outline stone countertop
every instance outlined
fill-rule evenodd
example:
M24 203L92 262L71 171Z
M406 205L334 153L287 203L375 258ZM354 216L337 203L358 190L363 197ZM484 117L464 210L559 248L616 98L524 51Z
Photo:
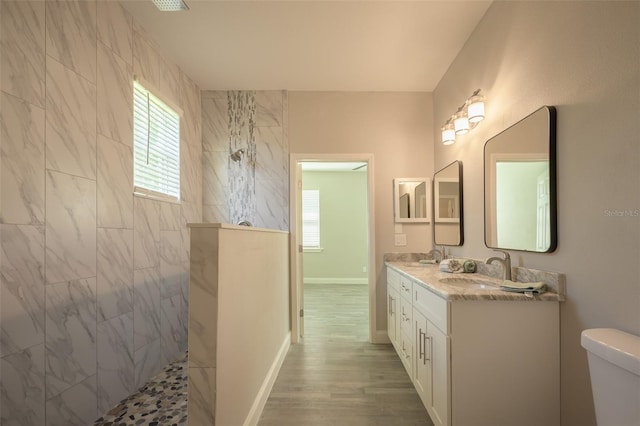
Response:
M526 294L502 291L498 288L504 280L476 273L467 273L457 274L441 272L438 264L425 264L409 261L386 261L386 265L421 285L428 290L449 301L472 300L518 301L554 301L558 302L564 300L562 296L555 292L547 286L547 292L531 297ZM443 278L476 278L494 283L498 287L495 289L465 288L446 284L438 281Z

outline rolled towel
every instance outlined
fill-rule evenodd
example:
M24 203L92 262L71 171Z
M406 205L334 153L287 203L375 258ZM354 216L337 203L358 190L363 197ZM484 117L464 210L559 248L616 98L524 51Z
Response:
M475 261L471 260L465 260L463 264L463 269L465 273L475 273L476 271L476 265Z
M457 259L446 259L441 262L439 267L440 271L450 273L463 273L464 271L463 266L463 262Z
M539 294L546 292L546 284L542 282L530 282L526 283L516 282L509 280L504 280L500 288L505 291L524 293Z
M475 261L466 259L446 259L441 262L439 267L440 271L450 273L474 273L476 270L476 265Z

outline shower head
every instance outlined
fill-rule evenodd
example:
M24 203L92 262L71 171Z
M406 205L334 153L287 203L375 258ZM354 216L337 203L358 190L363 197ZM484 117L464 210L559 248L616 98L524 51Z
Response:
M230 155L231 159L235 162L239 162L241 160L242 156L244 153L244 149L238 149L238 150L234 152Z

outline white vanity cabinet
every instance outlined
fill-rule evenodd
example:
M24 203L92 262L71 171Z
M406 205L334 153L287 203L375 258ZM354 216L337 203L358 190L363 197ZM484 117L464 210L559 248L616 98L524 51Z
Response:
M400 323L399 339L399 354L406 370L409 376L413 379L414 357L413 317L412 297L411 299L413 281L402 276L400 278L400 309L398 319Z
M498 292L489 297L485 294L456 293L447 288L442 296L438 287L433 291L421 281L411 279L392 268L387 268L388 283L394 282L400 286L390 292L400 293L400 313L396 319L395 335L398 342L395 346L434 424L438 426L556 426L560 424L560 395L559 300L527 300L525 296ZM411 315L411 334L407 336L409 328L403 320ZM404 289L410 289L411 299L407 301ZM408 347L413 351L407 356Z
M449 409L450 405L449 392L450 386L449 377L450 342L446 333L448 320L447 315L447 304L446 300L439 298L417 284L413 288L414 296L413 314L414 320L416 359L414 373L414 385L435 426L449 425Z
M400 298L399 294L400 278L400 274L392 270L388 270L387 285L387 322L388 336L396 351L398 351L398 339L400 332L400 325L398 316L398 312L400 308Z

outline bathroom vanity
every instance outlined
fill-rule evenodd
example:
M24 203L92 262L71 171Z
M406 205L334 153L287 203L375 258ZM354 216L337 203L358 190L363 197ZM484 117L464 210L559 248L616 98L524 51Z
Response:
M514 268L514 280L528 282L544 280L551 291L534 297L498 290L502 280L479 274L451 274L440 272L437 265L425 265L414 262L391 262L387 261L388 317L389 337L435 425L466 426L513 426L551 426L560 424L560 353L559 302L563 300L565 278L558 274Z

